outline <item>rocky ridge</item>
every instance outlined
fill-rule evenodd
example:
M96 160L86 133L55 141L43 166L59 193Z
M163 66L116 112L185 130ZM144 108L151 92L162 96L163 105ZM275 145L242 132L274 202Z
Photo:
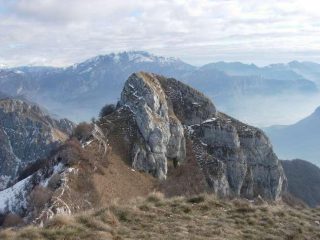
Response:
M130 76L121 95L120 106L124 108L129 108L132 113L140 133L138 137L140 141L132 147L132 167L148 172L161 179L166 179L168 160L173 160L174 165L183 162L185 155L185 144L187 137L193 141L193 149L196 154L197 161L204 175L211 190L221 196L241 196L249 198L260 196L275 200L280 198L282 191L286 184L286 179L282 168L277 157L274 153L268 139L261 130L242 123L222 113L218 112L212 102L201 93L174 79L167 79L158 75L140 72Z
M0 143L1 141L0 150L0 190L5 188L16 179L20 170L21 170L29 164L48 155L51 150L55 149L65 141L71 133L74 126L74 124L66 119L56 120L47 115L41 108L37 106L18 99L7 98L0 100Z
M174 79L146 72L139 72L131 75L125 83L120 100L115 108L93 124L88 124L87 129L80 139L71 138L58 148L62 141L55 142L60 135L51 132L65 132L68 121L58 121L50 119L36 107L17 100L7 100L2 104L3 126L14 128L12 136L8 134L7 143L0 149L14 160L6 162L15 167L24 163L15 159L25 159L12 150L17 149L14 145L10 148L10 140L23 141L31 151L33 140L39 142L34 146L43 147L32 151L40 156L51 149L56 150L42 161L33 164L28 171L23 171L13 186L0 192L0 225L1 223L1 214L6 217L10 212L19 215L26 221L40 223L59 213L69 214L97 207L116 198L127 202L130 198L144 195L154 190L161 191L170 196L196 194L205 192L214 193L221 197L244 197L250 199L261 197L270 200L279 200L286 187L286 177L268 139L261 130L242 123L218 111L210 99L198 91ZM34 205L35 199L42 199L41 204ZM9 120L16 123L12 126L8 124ZM170 190L166 191L167 184L170 184ZM99 138L95 135L99 131Z

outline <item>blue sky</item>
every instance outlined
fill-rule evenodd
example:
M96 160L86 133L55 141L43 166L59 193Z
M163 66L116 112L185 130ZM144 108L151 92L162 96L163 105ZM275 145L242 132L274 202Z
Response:
M144 50L161 55L178 57L190 63L197 65L215 61L239 61L261 65L277 62L287 62L293 60L300 60L320 62L320 16L318 12L320 8L320 2L313 0L270 0L266 1L256 0L140 0L33 0L0 0L0 65L14 66L27 64L64 66L96 55L127 50Z

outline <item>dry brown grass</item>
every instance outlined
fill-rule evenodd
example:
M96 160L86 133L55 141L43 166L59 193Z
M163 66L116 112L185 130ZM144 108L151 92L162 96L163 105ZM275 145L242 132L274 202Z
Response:
M278 203L269 204L265 203L256 205L245 200L222 201L211 195L199 195L187 198L183 197L165 198L162 194L154 193L145 198L138 198L127 204L114 204L107 208L72 216L58 216L49 221L43 228L31 227L16 229L8 229L0 232L0 239L9 240L22 239L26 240L33 239L132 239L249 239L320 239L320 227L318 223L320 216L320 209L294 208Z
M160 182L157 187L158 190L164 193L166 197L181 196L190 196L211 191L206 187L207 183L205 177L198 164L195 157L194 153L192 149L192 145L191 141L187 138L186 147L187 152L185 161L177 168L174 167L172 161L168 161L168 175L166 181Z

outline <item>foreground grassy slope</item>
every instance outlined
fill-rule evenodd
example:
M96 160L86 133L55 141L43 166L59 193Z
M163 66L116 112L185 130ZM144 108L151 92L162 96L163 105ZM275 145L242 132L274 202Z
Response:
M320 209L298 208L293 208L280 204L269 204L262 202L250 203L245 200L234 200L228 201L218 200L214 196L204 195L188 198L178 197L165 199L159 194L153 194L144 199L136 199L129 204L125 205L114 203L103 209L72 216L58 216L48 222L43 228L37 227L26 227L18 229L7 229L0 232L0 239L19 239L23 240L52 239L141 239L320 239Z

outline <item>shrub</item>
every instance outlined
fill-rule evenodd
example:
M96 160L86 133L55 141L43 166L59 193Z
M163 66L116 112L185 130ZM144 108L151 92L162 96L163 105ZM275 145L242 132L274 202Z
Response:
M47 228L53 227L54 228L59 228L72 225L75 221L73 217L71 216L65 215L59 214L61 215L57 215L53 218L48 221L45 226Z
M149 194L147 198L147 201L150 202L154 202L156 203L162 201L164 198L164 194L160 192L154 192L150 194Z
M76 128L75 128L73 132L73 136L79 140L80 141L84 141L89 139L90 138L93 126L92 125L85 122L81 122L83 123L79 123Z
M13 213L9 213L5 218L3 222L3 227L15 227L20 226L24 223L22 218L19 216Z
M201 196L195 196L188 199L187 202L195 204L197 204L205 201L205 197L200 195Z
M61 184L61 175L59 174L54 174L50 179L48 182L48 188L54 190L58 188Z
M0 214L0 226L2 226L6 216L5 214Z
M51 198L53 194L53 192L47 188L44 187L39 185L40 186L36 186L32 191L30 195L30 201L33 207L37 210L38 210L42 209L45 205Z
M102 118L112 113L116 110L116 106L113 104L108 104L104 106L101 110L99 114L99 117Z

